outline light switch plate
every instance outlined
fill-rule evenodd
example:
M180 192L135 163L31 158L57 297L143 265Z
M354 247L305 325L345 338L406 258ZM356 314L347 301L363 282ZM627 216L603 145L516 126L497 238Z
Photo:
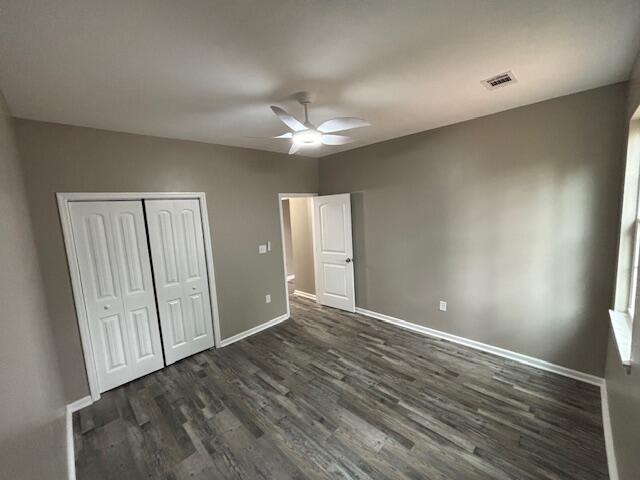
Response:
M447 311L447 302L445 301L440 301L439 304L439 310L445 312Z
M267 253L267 245L265 244L260 244L258 248L259 254L263 254Z
M271 241L268 241L267 244L267 251L271 251L272 249Z
M268 303L266 304L271 303L271 296L270 294L266 294L265 297L265 302Z

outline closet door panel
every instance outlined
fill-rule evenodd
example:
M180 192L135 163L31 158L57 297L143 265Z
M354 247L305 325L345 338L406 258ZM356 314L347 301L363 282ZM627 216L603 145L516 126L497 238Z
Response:
M155 303L155 297L143 210L141 201L119 201L110 203L115 235L116 257L119 264L123 302L127 320L127 328L131 341L132 360L137 364L139 377L164 365L160 337L160 330Z
M174 363L175 351L186 344L187 338L182 304L183 288L180 280L179 259L180 253L177 247L176 228L173 212L171 205L160 205L153 201L146 204L148 226L156 287L156 291L160 320L162 328L165 356L168 363Z
M198 200L145 200L152 257L166 361L169 364L203 350L214 346L210 298L209 294L201 215Z
M184 280L185 298L189 311L189 337L194 344L194 348L202 348L197 344L207 345L213 341L208 284L201 215L198 200L181 200L175 202L175 213L179 221L179 230L181 234L184 247L182 251L181 261L185 275Z
M155 303L142 206L142 202L73 202L70 206L72 226L95 360L98 372L99 389L102 393L160 368L164 365Z

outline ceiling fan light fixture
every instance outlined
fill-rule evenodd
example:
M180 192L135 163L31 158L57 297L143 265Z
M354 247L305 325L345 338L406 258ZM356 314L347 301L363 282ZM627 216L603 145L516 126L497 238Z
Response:
M288 127L290 131L272 138L285 139L291 139L291 147L288 154L295 154L300 148L317 147L322 145L337 146L344 145L351 142L353 138L338 133L357 128L370 126L369 122L363 119L355 117L340 117L327 120L316 127L309 119L309 105L311 101L311 95L307 92L299 92L295 96L304 109L304 122L299 121L282 108L271 104L271 111Z
M302 147L317 146L321 145L322 141L322 135L319 131L312 129L294 132L292 140L294 144Z

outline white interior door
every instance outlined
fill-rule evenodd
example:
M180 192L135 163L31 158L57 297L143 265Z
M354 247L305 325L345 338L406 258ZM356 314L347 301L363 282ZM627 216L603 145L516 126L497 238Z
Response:
M163 341L166 363L170 364L201 351L213 347L214 341L211 310L200 207L197 198L183 200L149 200L145 202L160 321L162 326Z
M73 233L77 254L85 306L87 311L91 341L97 369L100 393L111 389L159 369L164 366L144 219L142 201L106 201L102 202L71 202L70 207Z
M321 304L353 312L355 311L355 301L351 215L350 194L345 194L313 197L314 209L314 251L316 290L317 301Z

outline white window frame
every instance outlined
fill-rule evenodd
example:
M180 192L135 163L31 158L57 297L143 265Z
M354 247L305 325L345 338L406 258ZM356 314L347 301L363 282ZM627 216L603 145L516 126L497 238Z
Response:
M636 305L637 298L640 288L638 284L640 277L640 175L640 107L629 124L622 206L614 304L609 313L614 338L621 361L626 368L630 368L632 363L632 349L633 327L636 310L640 311L640 303Z
M629 292L627 313L631 324L633 324L636 304L636 299L638 283L638 275L640 259L640 219L638 215L640 212L640 208L638 208L634 225L634 234L632 259L629 282Z

